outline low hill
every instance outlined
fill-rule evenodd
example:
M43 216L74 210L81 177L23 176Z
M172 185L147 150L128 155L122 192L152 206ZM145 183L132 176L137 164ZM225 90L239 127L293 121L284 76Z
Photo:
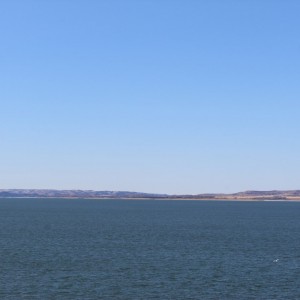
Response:
M206 194L188 195L190 194L180 195L156 194L125 191L105 191L83 190L64 190L42 189L0 189L0 197L5 198L17 198L21 197L34 198L109 198L113 199L122 198L132 199L136 198L157 199L203 199L211 200L236 200L240 199L249 200L300 200L300 190L292 190L282 191L278 190L266 191L247 191L230 194L216 194L212 193Z

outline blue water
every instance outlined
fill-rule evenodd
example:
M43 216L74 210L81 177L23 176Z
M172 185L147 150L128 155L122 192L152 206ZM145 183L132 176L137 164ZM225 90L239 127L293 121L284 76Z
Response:
M89 200L44 199L0 199L0 299L213 299L300 299L300 203L268 202L157 201Z

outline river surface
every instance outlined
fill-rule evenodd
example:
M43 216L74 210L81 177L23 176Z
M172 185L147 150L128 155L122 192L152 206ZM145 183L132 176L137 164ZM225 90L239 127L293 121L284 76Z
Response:
M0 299L183 299L300 299L300 203L290 202L179 201L105 200L31 199L0 199Z

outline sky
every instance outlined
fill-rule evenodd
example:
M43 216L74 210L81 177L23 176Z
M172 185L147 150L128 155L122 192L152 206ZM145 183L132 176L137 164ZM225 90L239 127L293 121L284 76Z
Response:
M234 192L248 190L300 189L300 59L299 16L300 0L209 0L101 0L5 0L0 2L0 189L17 188L119 190L142 192L190 194L217 192Z

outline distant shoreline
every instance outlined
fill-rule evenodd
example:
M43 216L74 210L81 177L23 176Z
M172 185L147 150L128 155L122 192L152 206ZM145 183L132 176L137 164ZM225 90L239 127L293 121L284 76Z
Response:
M45 189L0 189L0 198L53 198L60 199L58 198L71 199L118 199L141 200L174 200L220 201L296 201L300 201L300 190L282 190L260 191L253 190L228 194L224 193L213 193L191 194L167 194L149 193L125 191L87 190L67 190Z
M34 196L12 196L6 197L0 196L0 199L55 199L82 200L129 200L144 201L148 200L153 201L219 201L224 202L228 201L233 202L300 202L300 198L286 198L284 199L280 198L276 199L260 198L177 198L175 197L165 198L139 197L131 197L133 198L127 197L56 197Z

